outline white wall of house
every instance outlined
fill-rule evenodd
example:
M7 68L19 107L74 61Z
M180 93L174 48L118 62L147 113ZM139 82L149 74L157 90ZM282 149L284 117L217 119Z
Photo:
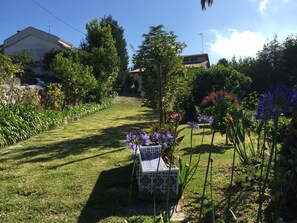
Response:
M16 42L15 43L4 48L4 54L8 55L9 54L17 54L23 51L27 51L32 57L35 61L39 61L43 60L45 53L53 49L56 50L60 50L62 45L58 45L52 42L50 42L44 39L41 39L32 35L30 35Z
M41 74L45 74L50 72L43 69L43 61L45 53L46 53L52 50L60 50L63 48L74 48L74 46L62 40L58 37L49 33L42 31L32 27L28 27L23 30L18 32L10 37L4 40L3 51L5 55L13 54L17 54L23 51L27 51L31 55L35 62L36 62L37 66L34 70L35 73Z

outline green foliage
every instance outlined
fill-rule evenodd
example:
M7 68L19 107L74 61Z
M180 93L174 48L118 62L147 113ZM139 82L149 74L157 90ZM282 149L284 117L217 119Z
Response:
M67 109L60 112L51 110L39 111L35 107L28 105L14 105L4 109L5 108L0 109L0 147L12 144L26 139L43 131L54 128L62 124L74 121L84 116L94 113L94 112L107 107L109 103L105 103L99 104L92 103L86 104L80 106L70 107Z
M20 66L21 65L15 64L13 64L12 60L8 57L2 54L0 54L0 84L3 83L1 82L7 78L11 78L15 76L15 75L23 72L23 71Z
M264 45L262 50L259 52L255 58L247 58L241 59L237 62L234 57L231 61L227 61L227 66L232 68L238 71L243 73L248 76L252 79L251 91L255 91L259 93L264 93L270 84L284 84L290 87L296 86L297 80L297 68L295 59L297 55L297 35L292 35L287 37L285 41L279 42L276 35L273 40ZM221 64L224 61L220 61Z
M227 121L228 116L240 106L239 101L236 95L230 92L220 90L218 91L212 92L206 97L205 97L201 103L201 106L205 113L213 117L215 119L212 123L212 128L216 131L222 133L220 134L224 134L226 133Z
M23 51L15 55L9 55L9 56L11 59L13 64L17 64L25 73L26 74L31 73L33 68L35 67L35 63L34 60L30 54L26 51Z
M51 68L54 72L59 78L63 87L63 90L67 99L69 104L77 104L81 103L87 94L89 92L94 89L97 83L92 71L93 71L92 67L86 65L85 67L82 63L75 62L70 58L64 58L61 54L57 54L54 59L51 65Z
M120 60L119 73L118 78L117 76L116 84L118 87L122 87L122 84L123 86L125 80L129 73L128 70L128 56L126 46L126 41L124 37L124 28L119 26L117 21L113 19L111 15L108 16L103 18L100 22L100 26L105 26L110 25L111 31L112 36L115 41L115 46Z
M193 177L196 172L199 163L198 162L192 166L190 166L180 158L179 159L179 178L178 180L181 193L182 194L189 183Z
M242 101L242 105L244 109L255 111L257 107L258 103L259 93L255 92L252 92L247 95L249 96L244 97Z
M21 100L17 103L19 103L31 106L36 107L40 106L41 102L41 95L40 93L42 89L38 86L34 87L26 87L21 96Z
M196 77L193 81L193 86L192 93L195 105L199 104L205 96L207 96L210 92L220 90L224 90L235 93L241 98L247 94L249 87L252 82L250 78L243 74L231 68L220 65L214 65L209 68L191 68L194 73Z
M46 53L45 53L43 61L43 65L44 63L43 68L46 70L50 70L50 66L54 59L57 54L61 53L61 51L58 51L53 49L51 50Z
M62 90L62 85L58 83L51 83L47 85L46 85L43 90L42 103L46 109L59 110L61 110L63 107L65 99L65 95L63 91Z
M236 119L230 118L227 123L227 135L232 143L234 144L237 153L241 163L245 165L251 164L254 163L255 159L259 158L260 156L262 145L261 146L262 141L260 141L260 138L256 139L258 140L253 140L255 133L252 128L250 118L245 112L241 116ZM259 133L258 135L259 138L263 130L263 125L259 125L257 131Z
M162 211L160 214L160 219L161 223L168 223L169 221L169 219L167 211Z
M90 54L84 58L88 60L87 64L93 67L93 72L97 82L96 89L92 93L96 100L100 102L100 99L105 97L109 95L113 89L119 71L120 61L119 57L117 53L116 44L115 40L113 38L111 29L110 25L99 25L97 19L93 19L91 22L86 25L87 33L85 42L81 44L82 49L87 51Z
M164 30L162 25L151 27L149 33L143 35L144 39L137 52L133 57L133 60L135 68L143 68L144 72L141 73L141 76L144 89L144 98L148 101L150 106L155 109L160 111L160 120L164 121L164 112L169 112L173 111L174 105L176 103L178 94L179 78L182 69L183 59L180 54L185 46L184 43L177 42L177 36L172 32L168 32Z

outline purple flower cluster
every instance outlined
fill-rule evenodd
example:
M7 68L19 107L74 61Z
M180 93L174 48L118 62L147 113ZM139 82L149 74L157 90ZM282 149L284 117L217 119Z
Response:
M203 114L199 114L197 117L198 123L212 123L214 119L212 118L214 117Z
M149 145L150 143L150 139L147 133L141 132L131 132L126 135L125 145L130 149L132 150L136 150L138 145Z
M153 134L152 141L162 146L162 148L167 149L171 143L172 144L174 141L174 139L170 132L167 130L161 133L157 132L156 132Z
M188 122L187 123L187 127L193 130L194 131L199 129L199 125L195 122L191 121L193 122L190 121Z
M255 115L254 113L254 118L264 121L270 119L274 119L282 113L288 113L293 111L293 106L296 105L297 99L297 92L294 90L290 89L283 85L280 85L276 86L271 86L268 92L267 92L260 96L258 105Z

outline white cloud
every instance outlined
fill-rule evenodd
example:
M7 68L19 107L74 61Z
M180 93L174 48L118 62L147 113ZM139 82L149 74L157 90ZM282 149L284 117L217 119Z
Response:
M233 29L229 29L230 36L224 36L220 33L216 31L212 31L216 34L216 39L214 43L210 44L210 49L212 53L215 57L220 58L224 57L225 58L230 59L234 56L240 58L251 56L251 57L255 56L258 51L261 50L266 41L265 37L260 33L252 32L247 30L240 32Z
M279 7L284 6L289 3L289 0L260 0L260 3L258 9L259 10L261 14L265 14L265 12L273 10L273 11L277 11L280 10Z
M258 9L259 9L259 11L263 14L267 6L268 2L268 0L261 0L261 2Z

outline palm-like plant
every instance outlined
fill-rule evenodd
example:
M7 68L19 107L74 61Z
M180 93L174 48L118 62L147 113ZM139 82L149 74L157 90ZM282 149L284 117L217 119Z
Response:
M213 4L213 0L201 0L201 4L202 10L206 10L206 3L209 7Z

